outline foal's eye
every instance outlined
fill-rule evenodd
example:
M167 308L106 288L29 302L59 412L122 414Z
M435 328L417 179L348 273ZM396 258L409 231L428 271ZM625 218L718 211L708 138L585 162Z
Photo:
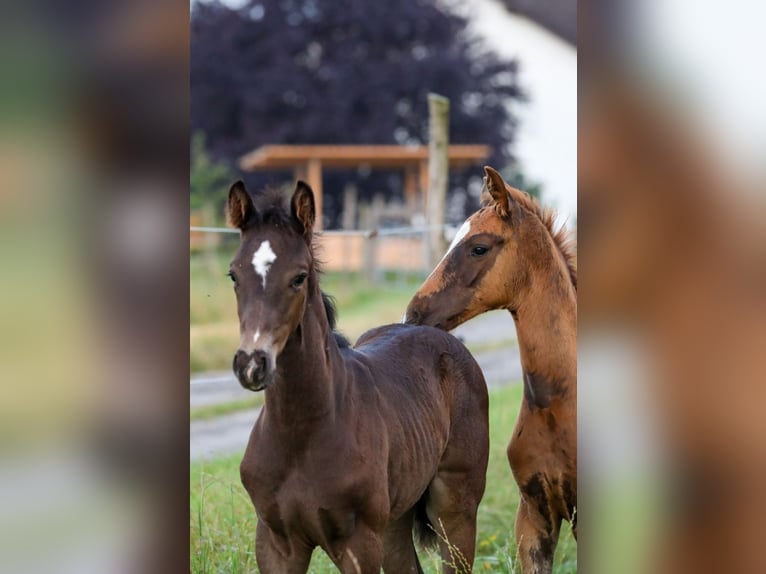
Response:
M230 278L232 282L236 284L236 278L232 271L229 271L226 275Z
M489 248L485 246L479 245L472 247L470 254L473 256L482 256L486 254L489 250Z
M307 273L301 273L294 278L291 283L291 287L296 288L300 287L305 281L307 277Z

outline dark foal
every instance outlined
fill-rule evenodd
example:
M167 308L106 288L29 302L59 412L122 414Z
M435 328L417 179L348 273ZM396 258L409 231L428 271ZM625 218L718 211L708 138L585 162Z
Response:
M241 230L241 245L231 264L240 321L241 341L232 366L242 386L254 391L265 390L265 404L255 424L241 466L241 479L257 511L256 558L261 573L306 573L314 547L320 546L343 573L356 574L422 572L413 541L414 528L434 543L438 534L445 572L470 572L474 557L477 508L484 492L488 453L488 399L482 372L468 351L452 336L434 328L399 325L382 326L364 334L353 349L334 330L334 311L319 287L319 276L312 246L312 229L315 217L313 192L299 181L288 207L280 194L268 193L252 199L240 181L229 190L228 222Z
M573 251L565 233L553 230L553 213L544 210L526 194L507 185L495 170L485 167L488 196L484 206L464 223L447 253L410 302L404 319L407 323L434 326L450 330L478 314L493 309L508 309L515 321L524 376L524 396L516 426L507 451L509 462L520 491L520 503L516 521L516 537L523 574L550 574L562 520L571 520L576 535L577 449L576 407L577 403L577 362L576 358L577 326L576 277Z

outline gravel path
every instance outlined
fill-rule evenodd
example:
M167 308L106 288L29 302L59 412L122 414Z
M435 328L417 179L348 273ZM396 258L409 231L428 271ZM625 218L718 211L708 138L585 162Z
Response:
M223 455L243 452L259 409L251 409L230 414L210 420L193 421L190 426L190 460L194 461ZM251 393L243 389L230 373L214 373L192 377L190 391L190 408L228 402L248 397ZM482 315L457 328L453 333L469 345L485 345L515 339L515 328L510 315L503 310ZM476 353L475 357L483 371L489 387L498 386L521 380L521 368L517 347L513 344L506 344L499 348Z

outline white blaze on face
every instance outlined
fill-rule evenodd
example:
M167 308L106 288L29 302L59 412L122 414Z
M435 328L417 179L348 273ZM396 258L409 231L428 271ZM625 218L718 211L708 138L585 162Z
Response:
M262 279L263 288L265 288L267 279L268 272L272 264L277 258L277 256L271 248L270 243L268 240L262 243L253 255L252 262L255 271Z
M439 262L434 268L425 281L428 281L434 273L441 265L450 253L466 236L470 231L471 227L470 220L466 220L457 231L449 247ZM407 322L407 314L406 310L401 320L402 324Z
M458 230L444 257L443 256L442 261L460 242L469 232L471 227L470 220L466 220L461 226Z
M461 226L458 230L451 243L449 247L442 258L429 275L429 279L433 274L439 267L449 254L466 236L470 231L471 227L470 220L466 220Z

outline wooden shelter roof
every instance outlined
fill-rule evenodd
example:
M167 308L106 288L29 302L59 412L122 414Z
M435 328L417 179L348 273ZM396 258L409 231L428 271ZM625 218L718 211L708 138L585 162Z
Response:
M321 162L322 166L330 168L351 168L366 164L373 168L391 168L395 169L418 166L428 160L428 146L376 145L267 145L258 148L240 158L239 165L245 171L268 169L289 169L313 160ZM448 156L451 167L463 167L477 164L487 160L491 153L491 148L486 145L457 145L449 145Z

